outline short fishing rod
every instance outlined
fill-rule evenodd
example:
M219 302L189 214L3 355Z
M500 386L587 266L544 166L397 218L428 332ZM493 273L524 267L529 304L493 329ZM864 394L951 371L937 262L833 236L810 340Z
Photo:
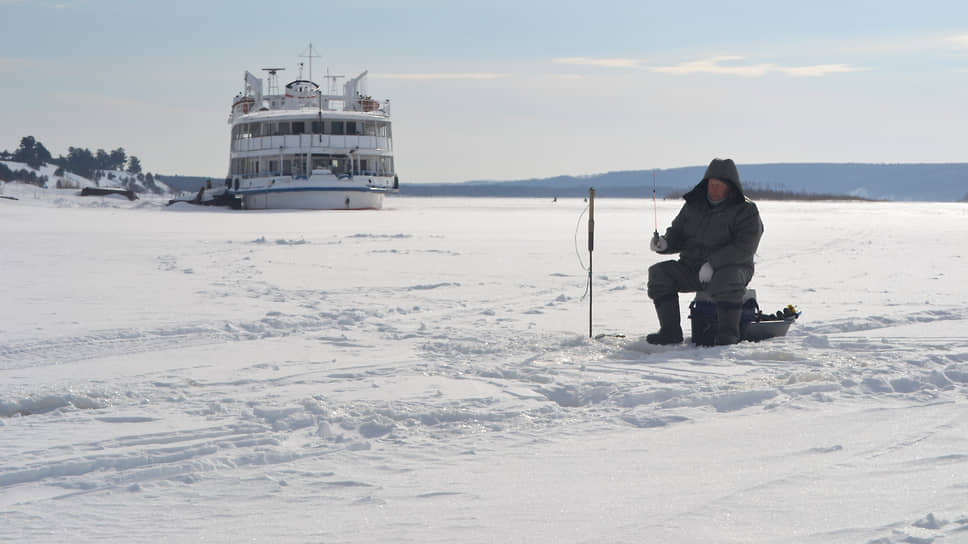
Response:
M653 169L653 196L655 229L654 232L654 236L659 237L658 231L657 210L656 187L656 176L655 169Z

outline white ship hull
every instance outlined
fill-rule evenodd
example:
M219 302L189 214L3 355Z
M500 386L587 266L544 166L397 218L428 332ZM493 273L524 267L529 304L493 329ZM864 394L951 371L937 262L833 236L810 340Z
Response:
M332 188L303 188L299 189L278 189L256 190L239 193L243 202L243 208L252 210L267 209L307 209L324 210L347 209L353 210L366 209L381 209L386 191L380 190L352 190Z
M382 176L371 176L364 179L360 176L353 178L341 177L325 174L315 174L309 178L277 177L253 178L242 180L235 194L242 199L243 209L311 209L324 210L347 209L381 209L385 194L395 192L394 179Z

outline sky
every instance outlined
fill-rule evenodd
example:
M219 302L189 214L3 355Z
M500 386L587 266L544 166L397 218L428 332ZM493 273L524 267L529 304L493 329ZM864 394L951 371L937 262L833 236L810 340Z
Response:
M15 150L23 136L33 135L55 155L66 154L69 146L109 150L121 147L141 160L144 170L161 174L223 177L228 165L228 114L232 99L242 89L244 73L271 66L286 67L281 83L297 78L309 42L322 56L312 60L313 79L326 72L350 76L369 70L368 90L375 98L391 100L396 169L402 183L502 180L700 165L715 157L731 157L740 164L784 162L965 162L964 127L968 125L968 3L957 1L718 2L618 1L371 1L363 3L291 0L283 9L255 1L0 0L0 149Z

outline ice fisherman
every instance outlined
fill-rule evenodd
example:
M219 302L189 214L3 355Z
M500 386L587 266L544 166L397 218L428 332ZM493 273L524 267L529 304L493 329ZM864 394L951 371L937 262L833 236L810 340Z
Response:
M715 340L716 345L736 344L740 339L740 325L743 297L754 272L754 256L764 229L755 203L745 196L734 160L716 158L711 161L701 181L683 197L686 202L663 236L655 233L649 248L660 254L679 254L679 259L660 262L649 268L648 295L654 302L660 326L659 332L647 335L647 342L654 344L674 344L683 342L678 292L706 291L716 303L717 329Z

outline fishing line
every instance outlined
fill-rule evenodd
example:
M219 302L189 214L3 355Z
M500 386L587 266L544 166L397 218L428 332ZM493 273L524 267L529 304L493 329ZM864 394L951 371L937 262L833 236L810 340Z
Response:
M588 268L583 261L582 258L578 243L578 234L582 224L583 219L590 208L587 205L578 218L574 235L574 243L576 255L578 259L579 264L583 271L588 272ZM585 291L581 297L582 302L589 293L591 279L589 276L586 281Z
M577 258L581 267L585 272L587 269L582 259L580 250L578 244L578 238L577 238L580 227L581 229L582 220L588 210L588 206L587 205L581 213L578 219L574 235L574 245Z

